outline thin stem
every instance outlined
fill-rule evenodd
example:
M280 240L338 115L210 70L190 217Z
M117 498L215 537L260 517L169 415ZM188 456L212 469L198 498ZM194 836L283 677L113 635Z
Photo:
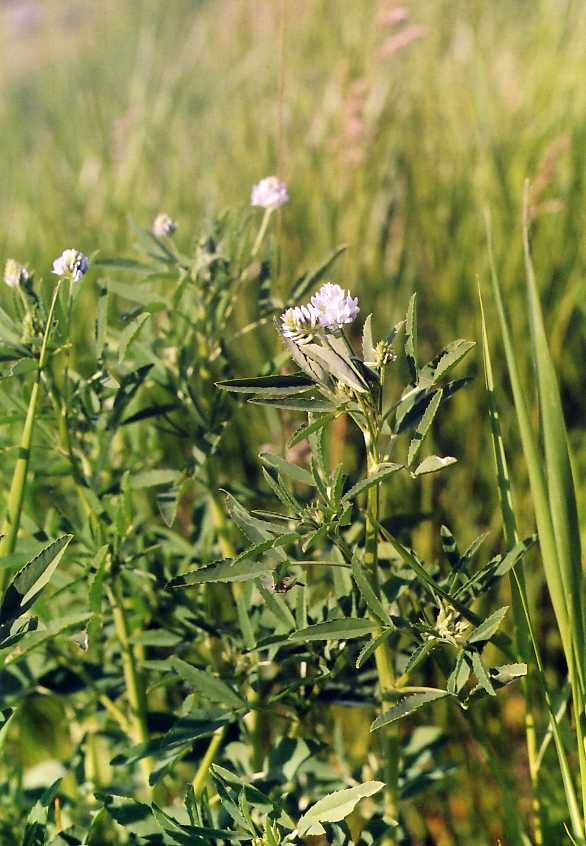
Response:
M225 734L225 727L223 726L215 731L212 737L205 754L199 766L193 781L193 787L196 798L200 798L202 794L208 777L209 769L221 744Z
M258 233L251 251L251 256L252 258L256 257L266 233L268 225L273 209L271 208L266 208L262 220Z
M399 737L396 725L388 725L381 732L381 738L385 787L384 798L384 809L387 820L391 825L385 838L385 844L396 844L396 831L392 825L398 816L398 788L400 757ZM378 537L379 495L378 484L369 489L367 496L367 512L365 530L365 541L364 564L374 590L380 596L380 589L378 575ZM388 640L384 640L375 651L375 660L379 683L381 706L381 713L385 710L385 700L396 688L391 654ZM365 442L368 457L367 466L369 475L379 463L376 446L365 432ZM373 638L379 633L375 632Z
M42 373L46 363L48 344L55 307L60 287L60 280L55 287L48 314L41 347L35 379L29 400L28 407L9 494L3 532L4 536L0 542L0 556L10 555L14 552L19 529L29 467L31 447ZM7 569L3 568L0 572L0 592L4 591L7 575Z
M147 705L143 679L139 671L134 650L130 640L129 630L123 600L122 588L119 577L115 577L112 587L107 590L112 609L115 630L120 645L126 689L130 711L130 722L133 738L136 743L148 743L150 737L147 724ZM156 764L151 757L141 758L141 766L147 787L149 787L149 777Z

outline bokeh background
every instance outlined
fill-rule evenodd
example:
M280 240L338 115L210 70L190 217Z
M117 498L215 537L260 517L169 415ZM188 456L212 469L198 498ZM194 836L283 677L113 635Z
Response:
M272 172L287 180L291 201L278 220L281 289L339 245L348 245L334 278L360 297L363 315L372 310L379 333L400 319L413 289L419 296L421 345L429 354L457 336L479 338L477 283L487 284L487 255L483 213L491 211L497 260L521 360L527 373L529 337L524 300L521 224L522 182L530 178L534 259L576 463L576 477L583 505L585 488L586 354L586 4L579 0L205 0L0 0L0 260L13 257L47 275L53 257L69 246L104 255L133 253L132 220L146 227L161 209L179 222L178 239L187 245L203 219L232 205L247 206L251 185ZM491 527L493 547L499 546L499 518L479 352L467 368L478 377L454 402L434 435L439 453L457 456L461 462L438 482L430 479L399 508L433 513L433 530L444 521L466 540ZM485 288L506 442L512 457L516 502L525 518L524 532L532 529L531 506L492 305ZM489 832L498 804L475 778L472 758L469 796L450 798L452 815L482 814L481 829ZM536 555L528 579L533 602L543 609L540 634L555 668L557 647ZM521 734L522 701L512 692L504 704L508 732ZM242 375L256 371L261 355L249 339L242 362ZM430 522L420 528L418 544L434 546ZM511 772L524 780L521 744ZM78 326L79 337L92 330L92 316ZM438 814L437 843L442 842L442 816Z

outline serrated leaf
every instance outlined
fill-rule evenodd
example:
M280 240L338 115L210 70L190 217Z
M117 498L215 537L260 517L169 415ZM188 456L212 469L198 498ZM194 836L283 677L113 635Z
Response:
M288 640L301 641L328 640L345 640L365 636L377 632L380 628L380 624L363 619L355 618L340 618L342 619L333 620L308 626L291 634Z
M364 322L362 334L362 342L363 358L364 362L368 362L373 363L375 356L375 347L372 332L372 314L369 314L366 318Z
M336 791L321 799L317 802L302 816L297 825L297 834L301 837L325 834L322 823L341 821L351 814L360 800L375 794L384 787L384 783L379 781L369 781L351 788Z
M475 346L475 341L463 339L457 339L449 344L419 371L419 384L423 387L430 387L435 384L463 359L466 354Z
M392 627L392 622L390 616L372 587L364 567L354 554L352 558L352 576L370 612L383 624Z
M265 396L284 396L302 393L315 387L315 382L303 373L293 373L295 374L232 379L216 382L216 387L224 391L257 395L261 394Z
M410 374L410 382L414 385L418 383L417 351L417 327L416 320L417 316L416 307L416 295L414 292L410 299L407 312L405 324L405 331L404 350Z
M170 662L171 666L192 689L214 702L234 708L241 708L246 704L242 697L227 684L206 671L194 667L177 657L173 657Z
M47 585L58 566L65 551L74 535L64 535L45 547L41 552L14 575L5 593L0 610L0 626L8 626L30 608Z
M327 400L320 398L297 399L293 398L289 399L263 399L251 398L248 402L252 404L270 407L283 410L287 410L298 411L306 413L319 413L328 412L332 413L336 411L338 407L333 403Z
M266 465L275 469L283 475L294 480L295 482L299 482L309 486L314 486L314 480L312 474L307 470L287 461L280 456L266 452L259 455L260 460Z
M487 641L495 634L508 611L509 606L504 606L495 611L474 630L467 639L469 643L475 643Z
M412 465L417 457L437 412L443 396L443 392L440 388L432 397L419 423L416 428L410 443L408 453L408 466Z
M418 466L412 476L418 476L438 471L447 467L457 462L456 458L450 456L442 457L436 455L432 455L425 458Z
M334 418L334 414L324 414L317 417L307 424L297 429L288 441L287 446L289 449L295 446L303 440L330 423Z
M469 678L471 670L465 654L464 652L460 652L457 657L453 670L447 680L447 688L448 692L455 695L459 693L466 684Z
M497 695L495 691L488 674L483 664L479 652L475 651L472 652L472 669L480 687L484 689L489 695L493 696Z
M425 692L412 694L407 696L399 703L378 717L371 726L371 732L397 721L415 712L430 702L436 701L449 695L448 691L442 690L434 690Z
M234 564L233 559L221 559L197 570L186 573L173 579L167 584L167 588L172 589L183 588L213 582L239 582L254 578L266 573L271 573L276 566L276 562L265 561L256 561L247 559Z
M357 496L375 485L379 484L399 470L403 468L403 464L385 463L378 465L377 469L369 476L355 484L342 498L342 503L348 503Z
M356 668L360 669L364 664L376 650L392 633L392 629L386 629L380 633L380 634L365 645L361 650L356 661Z

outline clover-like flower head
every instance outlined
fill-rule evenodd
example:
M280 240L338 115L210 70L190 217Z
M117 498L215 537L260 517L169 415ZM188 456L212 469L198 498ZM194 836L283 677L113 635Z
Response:
M58 276L70 278L72 282L77 283L87 272L89 268L89 259L84 254L77 250L73 249L66 249L53 263L53 273Z
M310 305L303 305L289 308L281 315L282 327L282 335L300 346L312 341L314 337L315 332L319 325L319 316L316 310Z
M167 237L173 235L177 228L176 222L166 213L162 212L157 215L152 226L152 231L155 236L159 238L166 236Z
M4 283L10 287L16 288L30 281L30 275L27 269L20 263L13 259L8 259L5 264L4 277Z
M253 187L251 195L251 205L268 209L274 210L279 208L289 201L289 197L285 183L274 176L270 176L263 179Z
M349 291L345 291L340 285L332 283L325 283L311 299L311 305L318 312L320 325L326 329L333 332L340 330L345 324L350 324L355 320L359 313L358 298L352 298Z

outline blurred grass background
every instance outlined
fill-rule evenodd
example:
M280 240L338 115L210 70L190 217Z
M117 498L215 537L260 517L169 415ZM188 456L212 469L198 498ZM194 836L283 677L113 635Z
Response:
M213 0L138 1L5 0L0 4L1 134L0 251L43 270L63 247L72 244L86 251L128 251L132 240L128 216L146 226L161 208L178 218L181 238L188 239L202 216L248 200L251 184L278 169L288 183L292 200L281 219L282 285L341 242L349 245L335 276L360 296L364 314L373 309L380 332L400 317L412 288L419 291L422 339L429 352L457 334L477 337L476 276L485 277L486 253L481 210L488 205L493 213L498 262L521 350L528 340L522 297L520 206L523 178L533 182L534 251L554 355L559 367L580 480L584 481L584 321L586 97L586 8L581 0L494 0L437 0L400 4L387 0ZM442 448L463 458L441 503L456 527L490 522L494 492L488 446L481 379L473 390L455 401L453 423L439 434ZM505 430L513 448L517 434Z
M456 336L479 338L476 277L486 280L487 263L482 211L491 208L498 264L521 357L529 341L524 305L520 215L523 179L531 178L534 257L575 456L578 485L583 499L586 477L585 423L586 199L586 6L582 0L390 0L99 0L0 0L0 258L14 257L45 273L64 247L129 254L133 240L128 217L145 226L164 209L179 221L178 241L187 243L203 218L230 205L247 205L251 184L274 171L287 180L291 200L278 221L282 288L340 243L349 245L334 277L360 297L363 315L372 310L380 333L401 318L412 289L419 291L421 345L430 354ZM480 352L472 366L481 377L455 400L434 434L438 453L458 456L460 464L400 506L434 511L434 525L444 520L467 542L482 529L499 525ZM532 529L529 495L510 403L496 323L490 320L505 436L512 457L517 499L528 532ZM451 799L450 816L472 815L483 785L476 785L477 795ZM512 694L505 705L510 731L520 733L520 702ZM482 798L482 829L489 832L498 799ZM241 375L256 371L260 358L249 340ZM536 567L529 578L533 601L540 601L542 576ZM435 842L446 843L439 814ZM548 617L543 616L542 635L547 643ZM80 331L92 332L92 318Z

